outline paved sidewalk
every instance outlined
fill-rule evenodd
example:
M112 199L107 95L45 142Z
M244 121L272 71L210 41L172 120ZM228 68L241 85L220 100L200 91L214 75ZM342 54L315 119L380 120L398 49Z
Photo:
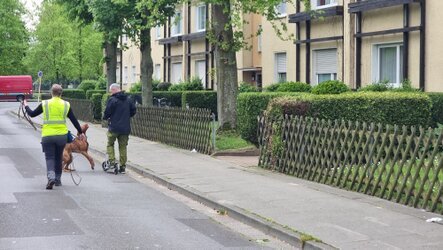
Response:
M443 249L443 224L427 223L426 219L443 216L400 205L373 197L346 191L251 167L246 168L205 155L190 152L134 137L130 137L128 152L130 163L138 165L148 169L157 176L164 179L173 184L204 194L207 198L225 205L236 207L265 219L304 233L309 234L332 246L343 249ZM104 152L106 147L106 130L97 125L91 125L88 131L88 137L91 148L99 151ZM102 167L98 166L96 171Z

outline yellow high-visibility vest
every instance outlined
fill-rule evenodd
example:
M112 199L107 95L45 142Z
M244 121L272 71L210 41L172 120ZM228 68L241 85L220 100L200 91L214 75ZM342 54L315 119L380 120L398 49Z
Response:
M43 118L42 137L51 136L61 135L65 135L69 132L66 123L66 118L69 111L70 106L69 102L65 101L58 97L53 97L52 99L43 101L42 103L43 111Z

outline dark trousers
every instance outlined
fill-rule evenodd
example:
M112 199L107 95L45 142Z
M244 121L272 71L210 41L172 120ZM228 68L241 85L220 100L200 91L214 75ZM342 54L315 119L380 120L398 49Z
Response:
M42 138L42 147L45 154L46 163L47 171L47 176L48 180L53 180L60 181L62 173L62 167L63 151L65 146L67 142L67 135L61 135L59 136L48 136Z

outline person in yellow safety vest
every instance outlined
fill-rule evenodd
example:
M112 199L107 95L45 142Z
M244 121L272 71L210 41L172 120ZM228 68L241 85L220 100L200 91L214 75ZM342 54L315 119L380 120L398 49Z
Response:
M61 97L63 89L60 85L54 84L51 89L52 99L43 101L35 110L30 109L26 100L24 100L24 105L29 116L34 117L43 114L42 141L41 142L46 161L47 173L48 183L47 181L46 189L53 189L53 186L61 186L62 165L63 151L68 139L68 129L66 123L66 118L68 117L77 130L79 138L83 139L85 137L82 133L81 127L73 112L69 102L62 100Z

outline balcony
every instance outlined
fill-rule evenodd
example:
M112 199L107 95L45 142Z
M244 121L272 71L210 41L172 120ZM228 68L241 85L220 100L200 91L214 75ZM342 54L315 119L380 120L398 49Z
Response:
M351 13L363 12L378 9L390 7L399 5L415 3L419 3L423 1L424 0L365 0L363 1L356 2L354 3L350 3L349 6L348 12Z
M310 12L301 12L289 15L289 23L297 23L307 21L324 17L341 16L343 16L343 6L334 6L332 7L326 8L315 11L315 13L314 14Z

